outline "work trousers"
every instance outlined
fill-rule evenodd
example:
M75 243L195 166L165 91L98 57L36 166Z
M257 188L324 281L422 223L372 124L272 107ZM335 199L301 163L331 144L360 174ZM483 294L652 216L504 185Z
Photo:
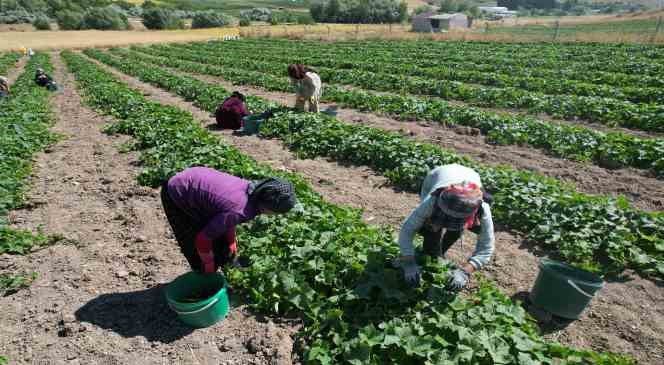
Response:
M295 109L298 111L304 111L305 109L305 105L308 101L309 105L308 111L314 113L319 113L320 109L319 105L319 101L313 98L307 98L299 96L296 97Z
M163 207L168 220L172 228L181 251L187 260L192 270L198 272L202 272L202 262L195 246L195 239L198 234L208 223L196 220L178 207L167 192L167 183L163 183L161 190L161 198ZM230 246L231 242L226 242L225 238L223 238L213 241L213 251L215 259L215 267L222 267L228 264L233 263L236 257L236 253L231 250Z
M451 247L456 242L460 239L464 231L453 231L442 229L436 231L429 225L425 225L419 232L423 237L423 254L434 257L444 257L446 253ZM470 229L472 232L479 234L480 230L480 226L476 226Z

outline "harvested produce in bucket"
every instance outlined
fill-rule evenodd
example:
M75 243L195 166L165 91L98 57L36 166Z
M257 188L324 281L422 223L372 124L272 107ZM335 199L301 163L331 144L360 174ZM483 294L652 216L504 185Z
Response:
M203 301L215 295L222 287L208 287L206 288L196 288L189 294L183 298L177 301L187 303L193 303Z

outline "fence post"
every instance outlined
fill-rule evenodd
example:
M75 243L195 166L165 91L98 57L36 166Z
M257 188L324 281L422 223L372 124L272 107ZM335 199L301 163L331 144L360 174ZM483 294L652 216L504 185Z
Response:
M558 39L560 28L560 21L558 20L556 20L555 25L555 32L553 37L553 41L556 41Z
M488 34L489 32L489 22L487 22L489 21L485 22L485 34Z
M359 24L356 24L355 35L355 39L358 40L359 38Z
M662 16L660 16L659 15L658 20L654 34L653 34L651 42L653 42L654 43L657 37L657 36L661 30L662 26Z
M332 40L331 39L331 29L330 25L327 25L328 41Z

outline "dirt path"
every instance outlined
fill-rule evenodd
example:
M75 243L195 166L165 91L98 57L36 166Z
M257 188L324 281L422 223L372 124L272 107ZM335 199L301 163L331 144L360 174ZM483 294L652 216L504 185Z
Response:
M28 58L24 56L19 59L19 60L14 67L9 69L7 75L6 75L8 82L10 86L14 84L20 75L24 72L25 66L27 64Z
M64 235L67 240L78 244L53 246L25 257L4 255L0 257L0 271L35 271L40 275L30 288L0 299L0 354L8 358L11 364L45 363L54 364L213 364L291 364L292 336L297 330L297 326L255 317L243 305L237 305L223 324L194 331L179 323L163 298L163 285L189 269L174 240L161 209L158 190L138 186L134 178L139 171L137 157L134 153L122 154L117 149L129 138L103 135L100 130L107 121L82 105L71 74L67 74L60 57L54 54L55 78L65 88L51 99L58 118L53 131L66 135L65 139L37 157L28 200L25 209L12 212L10 219L14 226Z
M548 321L544 327L548 337L572 346L632 354L643 364L661 364L664 359L664 308L660 305L664 299L664 288L634 275L627 274L624 282L610 282L599 294L580 320L570 324ZM362 167L346 166L322 159L308 160L299 160L278 141L261 139L254 137L236 137L225 131L215 131L224 139L255 159L269 164L274 168L299 172L306 177L315 189L329 201L364 209L367 222L388 224L397 230L399 224L419 200L416 194L395 191L386 186L385 179ZM533 254L518 235L500 229L497 233L497 250L493 263L484 272L508 295L521 299L524 292L529 290L536 277L538 257ZM102 65L132 87L141 90L150 98L161 103L173 105L191 112L203 125L211 125L212 119L208 113L176 96ZM468 255L474 246L474 237L468 233L461 245L455 245L451 253L453 258L460 260L463 255Z
M649 177L647 171L631 168L616 170L608 170L595 165L578 163L550 156L537 149L517 146L497 146L486 143L485 139L478 131L463 126L447 128L437 123L413 122L406 122L369 113L365 113L352 109L341 108L335 104L322 104L321 109L334 111L339 118L346 121L397 132L424 142L432 143L470 157L480 162L493 166L508 165L520 170L527 170L571 183L580 191L589 194L602 194L612 196L624 195L636 208L651 211L664 211L664 181ZM261 89L235 85L217 77L180 73L197 78L203 81L220 84L230 90L239 90L247 94L258 96L285 104L293 104L292 95L286 93L266 91ZM178 72L170 68L171 72Z

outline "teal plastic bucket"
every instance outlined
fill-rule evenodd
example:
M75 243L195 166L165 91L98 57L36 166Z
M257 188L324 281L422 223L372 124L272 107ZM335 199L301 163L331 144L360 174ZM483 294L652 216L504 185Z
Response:
M533 305L559 317L570 319L578 319L595 295L604 285L604 281L598 276L590 272L567 265L563 263L547 259L542 259L539 265L540 271L529 297Z
M265 119L260 115L251 115L243 118L243 126L241 130L242 133L251 134L255 134L259 132L260 125Z
M199 274L194 272L190 272L180 276L173 281L166 287L165 292L166 299L169 306L173 311L177 313L179 320L188 325L195 328L202 328L211 326L221 320L228 314L230 305L227 290L227 284L223 275L219 273L211 274Z

